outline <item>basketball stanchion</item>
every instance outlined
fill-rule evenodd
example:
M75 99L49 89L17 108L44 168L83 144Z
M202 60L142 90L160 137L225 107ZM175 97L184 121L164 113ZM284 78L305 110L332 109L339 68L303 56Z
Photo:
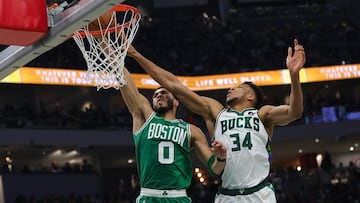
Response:
M123 70L126 54L127 51L134 38L139 27L141 16L137 9L131 6L122 4L118 4L107 13L104 14L73 34L73 38L81 51L87 64L86 78L98 88L96 90L112 88L118 89L127 83L124 79Z

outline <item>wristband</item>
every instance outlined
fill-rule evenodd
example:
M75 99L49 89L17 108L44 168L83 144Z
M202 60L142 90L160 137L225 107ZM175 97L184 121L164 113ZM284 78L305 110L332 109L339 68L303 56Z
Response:
M217 174L216 174L212 171L212 167L211 169L213 163L214 163L216 157L217 156L213 154L208 160L207 163L208 168L208 172L213 176L217 176Z
M225 162L226 160L226 158L222 159L218 157L216 158L218 162Z

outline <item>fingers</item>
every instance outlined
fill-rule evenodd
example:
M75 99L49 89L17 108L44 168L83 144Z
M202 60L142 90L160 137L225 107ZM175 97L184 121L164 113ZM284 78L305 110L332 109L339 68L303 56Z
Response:
M223 147L222 143L218 141L214 141L213 140L212 145L214 148L215 149L222 149Z
M295 51L298 52L304 52L304 49L302 45L298 45L295 47Z
M214 149L226 150L226 149L222 142L218 141L217 142L216 140L212 142L212 147L213 145Z
M303 46L299 44L298 39L294 39L294 50L297 51L304 51L304 50Z
M295 48L295 54L298 55L302 55L305 59L305 51L303 46L301 45L297 45Z
M296 47L299 43L297 39L294 39L294 47Z
M304 52L304 48L301 44L300 46L298 39L294 39L294 55L296 52L296 54L300 53L304 53L305 51ZM288 50L288 57L291 57L293 53L293 51L291 47L289 47Z
M216 140L215 139L212 143L212 146L217 147L222 147L222 143Z
M211 143L214 148L214 153L219 157L223 159L225 159L226 158L227 150L226 148L221 141L217 141L215 140Z
M291 47L288 47L288 58L291 57L292 57L292 53L293 51Z

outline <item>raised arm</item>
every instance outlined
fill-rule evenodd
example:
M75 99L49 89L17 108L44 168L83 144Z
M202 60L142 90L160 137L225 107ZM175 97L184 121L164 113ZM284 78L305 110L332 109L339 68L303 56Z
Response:
M203 164L207 166L209 171L214 174L219 175L223 170L225 166L225 162L227 154L227 151L222 142L218 141L214 141L213 146L214 150L209 149L208 143L204 134L201 130L201 129L193 125L190 126L191 130L192 144L199 159ZM217 160L222 160L224 161L219 161ZM215 158L218 157L219 159Z
M151 105L146 97L145 97L141 94L139 92L135 84L133 79L130 74L128 70L124 67L124 77L127 83L127 84L120 88L120 91L123 99L133 118L133 132L135 132L140 129L146 120L151 114L153 111Z
M131 45L128 50L127 55L131 57L136 60L145 71L156 81L163 87L171 92L191 111L201 116L205 119L208 119L209 122L215 122L216 117L223 107L219 102L213 99L201 96L189 89L180 82L175 75L161 68L146 58L142 55Z
M126 67L124 67L123 70L124 78L126 82L126 85L122 86L120 89L121 94L124 101L133 118L133 131L134 133L140 129L147 119L151 114L153 112L152 107L147 98L142 95L138 90L134 81ZM109 43L100 43L102 50L101 50L104 55L111 55L115 54L114 47L110 47L106 45ZM101 41L106 40L98 36L97 39ZM109 61L107 62L116 64L118 61ZM118 58L116 57L108 57L111 58Z
M293 121L298 119L302 116L303 112L303 95L300 80L300 76L299 72L303 67L306 61L305 52L303 46L299 44L297 38L294 41L294 53L291 47L288 48L288 54L286 60L286 64L290 74L291 82L290 102L289 105L271 106L265 106L260 109L259 113L266 126L271 128L278 125L285 125Z

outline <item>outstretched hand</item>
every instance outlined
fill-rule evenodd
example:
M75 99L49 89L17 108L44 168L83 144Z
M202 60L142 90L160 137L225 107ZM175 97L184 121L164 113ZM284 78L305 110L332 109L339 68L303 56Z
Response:
M293 54L293 49L290 47L288 47L288 55L286 59L286 65L290 72L290 74L297 74L304 65L306 61L306 58L304 49L302 45L301 46L296 38L294 41L294 52Z
M213 150L213 151L217 157L222 158L220 159L225 159L227 155L227 150L223 144L222 142L216 140L212 142Z

